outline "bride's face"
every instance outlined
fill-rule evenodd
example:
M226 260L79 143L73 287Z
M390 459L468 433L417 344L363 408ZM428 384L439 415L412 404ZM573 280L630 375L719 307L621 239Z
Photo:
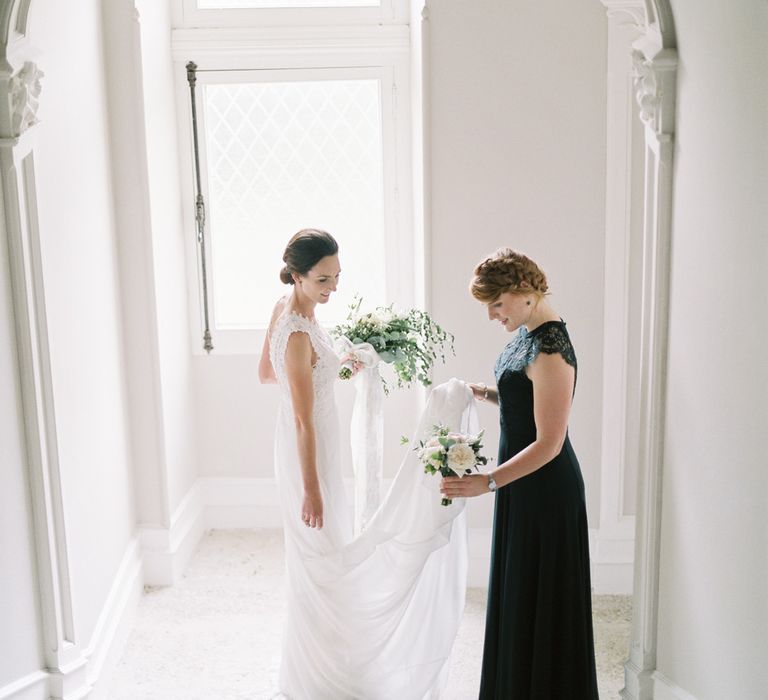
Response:
M526 322L530 318L532 306L530 294L525 294L504 292L494 301L487 304L488 316L491 321L498 321L504 326L507 331L514 331Z
M331 294L336 291L341 270L337 254L322 258L306 275L299 276L302 290L313 302L323 304L328 302Z

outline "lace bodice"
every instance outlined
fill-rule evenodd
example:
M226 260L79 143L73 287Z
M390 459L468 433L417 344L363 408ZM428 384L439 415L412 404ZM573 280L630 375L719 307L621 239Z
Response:
M504 349L496 362L495 371L499 400L501 426L507 437L521 448L533 441L536 435L536 429L533 408L533 384L525 372L525 368L535 360L539 353L560 354L567 363L576 369L577 365L575 353L563 321L548 321L529 332L525 327L521 327L514 339Z
M314 392L314 411L316 415L333 410L334 404L333 386L339 372L339 359L334 350L332 341L329 335L318 323L295 312L291 312L281 316L274 324L271 331L269 347L270 358L281 392L281 398L286 407L292 408L285 364L285 354L289 337L292 333L302 332L307 334L317 359L312 371Z
M516 336L503 350L497 361L495 369L497 381L503 373L524 371L525 367L533 362L541 351L547 354L560 354L567 363L577 369L577 363L575 353L563 321L548 321L529 332L523 325Z

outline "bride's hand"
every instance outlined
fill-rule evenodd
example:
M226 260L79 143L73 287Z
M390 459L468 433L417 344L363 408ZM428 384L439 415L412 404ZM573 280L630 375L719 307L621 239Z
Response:
M340 359L340 364L343 365L348 362L351 362L352 366L351 368L352 376L354 376L360 371L364 368L364 365L358 361L354 353L345 353Z
M475 497L489 492L488 483L488 476L485 474L475 474L462 477L444 477L441 482L440 489L443 496L451 499L461 497Z
M322 529L323 525L323 504L322 497L319 490L306 491L305 489L301 513L301 519L307 527Z

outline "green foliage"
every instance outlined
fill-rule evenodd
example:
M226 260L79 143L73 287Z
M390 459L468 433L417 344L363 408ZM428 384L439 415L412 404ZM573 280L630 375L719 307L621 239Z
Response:
M430 317L427 312L417 309L412 309L402 313L395 312L392 305L385 307L377 307L374 311L364 314L360 314L361 298L357 298L351 306L347 319L332 330L334 337L346 336L353 344L367 342L373 346L382 361L392 366L396 376L398 388L406 387L417 381L426 387L432 383L429 374L437 358L445 362L446 351L454 352L454 336L446 331ZM349 378L351 371L343 367L340 378ZM389 393L389 387L383 378L385 393Z

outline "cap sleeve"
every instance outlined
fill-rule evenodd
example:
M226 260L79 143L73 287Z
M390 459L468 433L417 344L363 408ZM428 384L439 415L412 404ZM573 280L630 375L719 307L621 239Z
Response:
M566 362L574 368L578 367L574 349L569 338L568 334L563 325L556 323L548 324L548 325L536 334L534 342L535 356L540 352L548 354L560 354Z

